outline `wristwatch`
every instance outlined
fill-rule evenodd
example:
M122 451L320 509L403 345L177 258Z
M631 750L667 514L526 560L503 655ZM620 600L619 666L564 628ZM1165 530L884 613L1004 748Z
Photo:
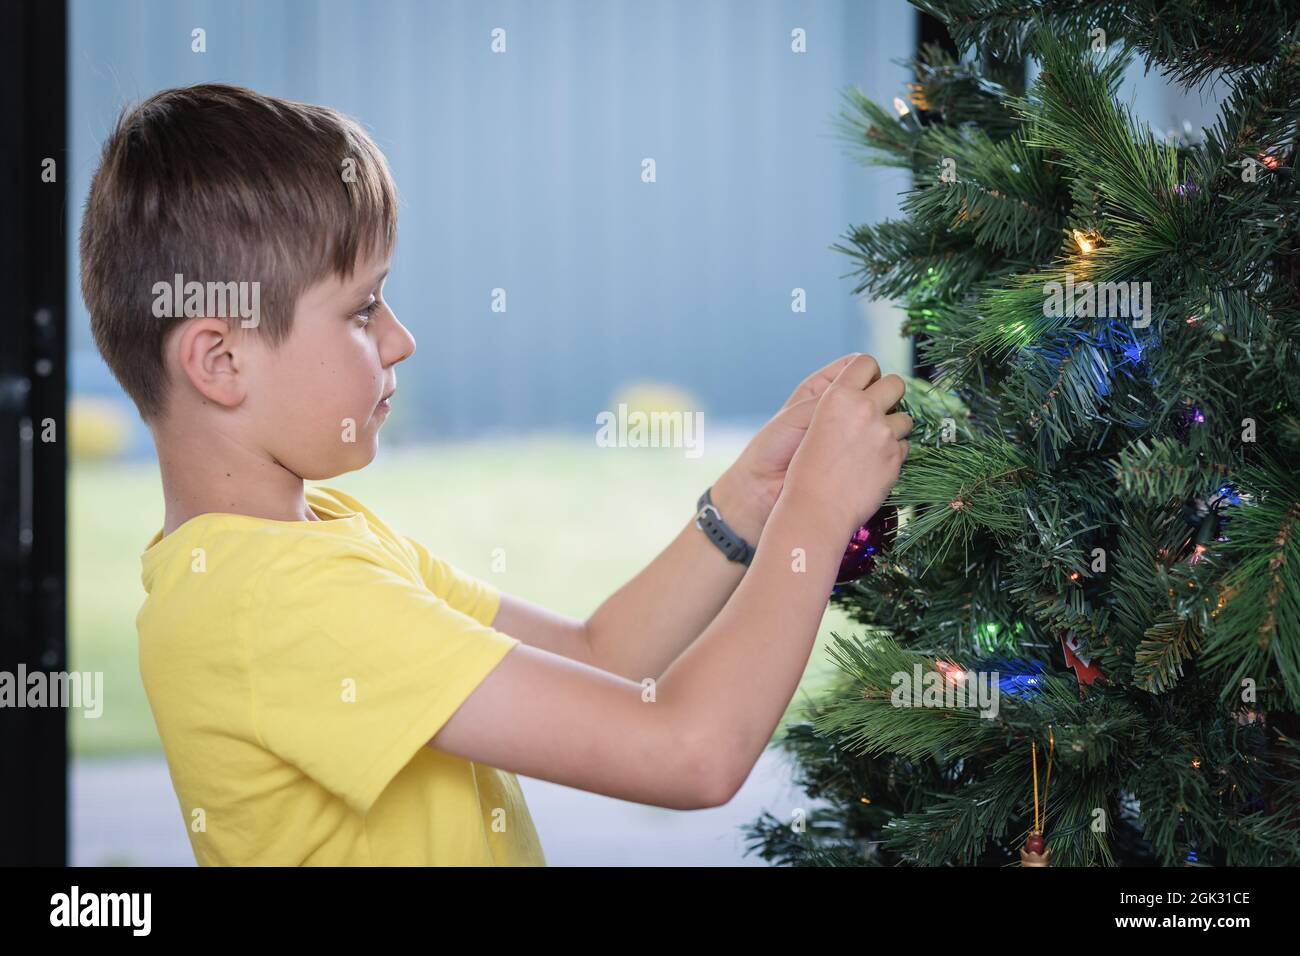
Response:
M751 562L755 549L728 526L722 518L711 498L711 486L702 494L697 503L696 524L717 547L731 560L748 566Z

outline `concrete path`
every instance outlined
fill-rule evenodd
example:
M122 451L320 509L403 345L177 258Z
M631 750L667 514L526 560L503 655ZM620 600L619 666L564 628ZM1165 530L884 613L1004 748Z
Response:
M736 797L724 807L687 812L656 808L595 795L530 778L519 778L550 866L765 866L756 856L743 857L744 839L738 828L766 810L788 821L794 807L806 805L807 800L790 782L791 775L782 755L768 750ZM132 865L193 866L194 861L164 759L153 757L79 759L73 762L70 775L72 864L76 866Z

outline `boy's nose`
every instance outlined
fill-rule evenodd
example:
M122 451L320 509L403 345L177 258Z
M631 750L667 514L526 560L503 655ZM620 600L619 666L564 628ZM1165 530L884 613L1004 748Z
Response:
M390 333L385 339L385 364L396 364L408 358L417 349L415 340L407 328L394 316Z

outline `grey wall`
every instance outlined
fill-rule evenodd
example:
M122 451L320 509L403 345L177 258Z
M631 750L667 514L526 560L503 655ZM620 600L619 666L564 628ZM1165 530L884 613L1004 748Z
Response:
M440 2L184 2L71 0L71 141L73 214L68 242L75 263L80 213L100 146L119 109L164 87L210 81L239 83L271 94L331 105L361 119L390 158L404 203L388 298L418 340L418 353L399 372L406 408L393 421L407 437L473 435L496 429L570 428L589 432L619 385L644 378L673 382L694 392L710 416L741 419L770 414L803 374L847 350L869 348L898 368L908 355L891 310L853 302L848 259L827 249L850 224L889 216L906 181L900 172L863 169L832 135L841 89L855 83L886 102L902 89L907 74L893 62L911 54L916 14L904 1L815 0ZM94 351L73 270L73 389L79 392L120 394ZM492 288L507 289L508 313L489 311ZM490 52L492 28L507 29L507 53ZM658 182L640 182L642 158L656 159ZM206 29L207 53L190 52L192 28ZM790 52L794 27L807 30L807 54ZM790 311L794 287L807 289L808 312Z

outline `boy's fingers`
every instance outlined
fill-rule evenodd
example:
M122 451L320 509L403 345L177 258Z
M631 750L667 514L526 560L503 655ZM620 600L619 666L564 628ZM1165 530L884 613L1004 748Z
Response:
M905 438L912 433L914 423L912 418L905 413L899 412L886 415L885 420L893 432L900 440Z
M812 398L818 398L833 381L840 371L860 353L849 353L836 359L804 378L781 409L789 407L797 402Z
M817 397L810 397L799 400L788 406L779 413L784 424L806 428L810 425L813 414L816 409L818 402Z
M867 395L881 412L887 414L901 399L905 391L905 383L901 377L892 373L882 377L867 388Z
M880 370L875 358L862 352L848 362L839 372L832 383L836 387L859 391L877 387L879 383Z

